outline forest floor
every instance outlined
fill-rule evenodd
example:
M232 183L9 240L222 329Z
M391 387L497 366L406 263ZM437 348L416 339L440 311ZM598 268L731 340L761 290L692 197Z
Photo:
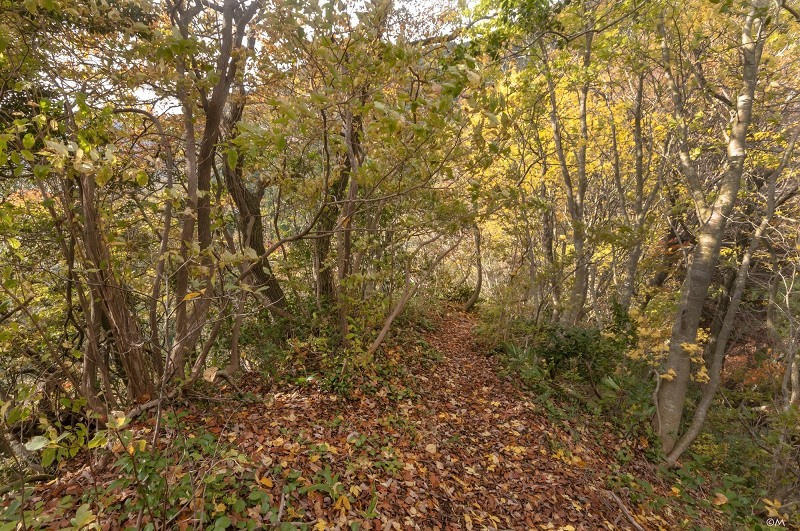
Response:
M499 376L495 359L480 353L473 336L474 319L454 311L425 339L441 356L410 368L403 377L377 386L374 392L355 391L347 398L310 386L276 390L263 389L245 379L241 387L251 393L262 393L266 400L245 403L223 394L202 404L193 400L161 428L159 447L187 447L194 440L210 441L201 460L190 448L153 466L174 494L157 494L182 509L170 517L169 528L224 528L393 529L660 529L716 527L713 513L700 513L693 522L673 509L681 502L670 498L670 486L656 477L655 466L638 454L622 466L613 457L623 442L607 430L589 428L580 418L552 423L512 377ZM28 503L38 502L48 517L46 526L63 529L76 512L62 509L64 495L79 497L90 490L101 493L88 509L104 530L136 526L159 520L157 508L132 505L137 493L151 488L146 482L113 486L121 462L93 472L68 465L59 479L35 489ZM615 475L644 479L661 504L639 495L635 504L627 488L611 489L608 479ZM153 418L135 423L133 429L144 439L151 438ZM146 451L127 449L140 458L139 477L144 477ZM192 486L193 495L176 495L181 484ZM116 444L117 458L126 456L125 448ZM196 524L202 511L206 524Z

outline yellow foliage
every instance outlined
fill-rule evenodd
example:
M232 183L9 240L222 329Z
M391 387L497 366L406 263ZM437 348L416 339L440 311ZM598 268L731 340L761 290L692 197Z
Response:
M677 375L674 369L670 368L666 373L660 374L660 378L666 380L672 381Z

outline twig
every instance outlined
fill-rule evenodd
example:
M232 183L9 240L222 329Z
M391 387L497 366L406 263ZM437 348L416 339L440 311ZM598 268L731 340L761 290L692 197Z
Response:
M613 499L617 504L624 515L631 525L638 531L646 531L642 527L633 517L625 506L621 499L612 491L607 491Z
M286 498L286 493L283 493L281 497L281 501L279 506L279 510L277 516L276 523L280 524L284 510L285 506Z
M661 422L660 411L658 399L658 395L660 387L661 382L661 378L657 370L653 369L654 374L656 379L656 383L655 388L652 394L652 398L655 408L655 412L657 420L659 435L661 434L662 425Z
M222 371L218 371L215 376L220 380L224 380L235 390L238 395L242 395L243 393L241 389L238 386L233 379L231 375L226 372Z
M31 476L25 477L21 479L13 481L4 486L0 487L0 496L9 492L13 490L19 486L29 483L45 481L54 479L53 475L45 474L38 474Z

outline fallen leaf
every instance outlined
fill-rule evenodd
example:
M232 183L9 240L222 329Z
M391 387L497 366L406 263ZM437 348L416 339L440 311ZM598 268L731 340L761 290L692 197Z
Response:
M204 370L203 374L203 378L205 381L212 382L215 380L216 375L219 370L219 368L214 366L211 366Z
M723 493L719 492L717 492L714 501L713 499L713 504L719 506L726 504L729 500L728 499Z

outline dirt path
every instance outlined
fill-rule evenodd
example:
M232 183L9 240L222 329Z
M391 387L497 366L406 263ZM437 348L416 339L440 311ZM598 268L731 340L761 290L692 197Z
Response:
M420 529L424 530L485 529L633 529L606 489L608 463L583 442L582 427L574 426L569 434L537 414L529 398L514 383L498 378L494 360L476 352L472 331L474 324L472 317L454 311L427 340L442 356L440 363L414 372L417 382L414 399L399 399L383 392L328 410L326 414L342 418L340 427L319 434L327 441L343 441L334 468L343 472L342 483L358 486L362 494L352 501L353 510L333 518L323 509L333 500L324 500L314 514L332 526L346 527L356 518L363 529ZM319 429L322 408L305 400L295 404L303 410L303 416ZM356 507L363 507L365 493L375 490L377 518L366 518ZM665 521L652 514L641 514L641 522L652 521L651 529L666 528ZM287 418L287 413L276 411L279 417Z
M476 352L471 332L474 323L466 316L455 313L444 323L440 332L430 336L429 341L444 354L444 360L430 375L421 399L421 421L426 433L419 445L430 441L438 447L433 466L428 472L429 493L437 500L439 512L436 518L425 521L423 525L450 529L488 526L513 529L537 528L551 524L557 528L571 525L575 528L596 529L606 526L610 500L604 499L601 492L605 479L596 466L596 458L577 441L550 425L534 412L533 405L514 383L499 379L493 359Z

